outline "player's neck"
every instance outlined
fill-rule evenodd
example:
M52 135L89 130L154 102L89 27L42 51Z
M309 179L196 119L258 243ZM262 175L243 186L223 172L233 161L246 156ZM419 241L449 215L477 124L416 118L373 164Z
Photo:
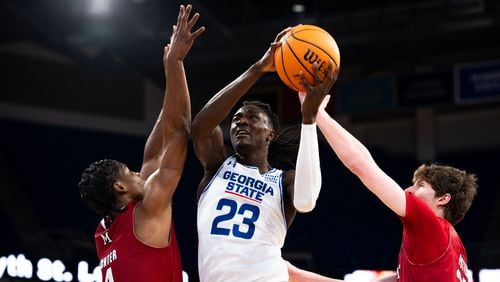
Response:
M267 155L264 157L258 154L241 154L237 153L237 158L238 162L245 165L257 167L258 168L260 173L262 174L270 170L271 168L267 160Z
M441 218L446 219L444 215L444 208L442 207L437 206L433 208L433 210L436 215L437 216Z

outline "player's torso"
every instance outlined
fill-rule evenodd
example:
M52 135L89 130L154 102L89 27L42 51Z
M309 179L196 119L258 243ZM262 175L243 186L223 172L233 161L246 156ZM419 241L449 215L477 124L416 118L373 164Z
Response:
M467 254L463 245L458 235L452 226L451 228L448 248L442 256L431 262L423 264L415 264L410 261L405 251L401 249L399 260L398 271L399 281L402 282L418 281L427 282L437 281L448 282L464 282L471 281L468 276Z
M131 206L127 211L117 217L109 229L105 228L102 222L96 231L95 238L96 245L104 282L111 281L173 281L182 281L182 266L177 242L173 227L171 230L171 241L169 246L164 248L157 248L146 245L137 239L133 231L133 209Z
M198 205L199 268L201 281L259 281L284 281L288 279L286 266L281 258L281 249L283 245L287 229L284 212L283 192L282 181L283 172L275 169L261 175L257 168L245 166L236 162L234 157L229 157L224 163L202 193Z

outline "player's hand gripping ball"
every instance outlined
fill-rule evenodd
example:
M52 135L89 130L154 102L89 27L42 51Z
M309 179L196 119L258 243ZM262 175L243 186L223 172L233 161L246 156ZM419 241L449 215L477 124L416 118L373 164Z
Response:
M311 25L299 25L294 27L281 38L282 45L275 51L275 64L277 72L281 80L289 87L294 90L304 92L306 91L300 80L299 72L302 71L309 84L314 85L314 76L313 65L316 61L319 67L319 75L322 82L326 74L328 65L330 58L333 62L333 71L340 66L340 54L339 49L335 40L328 32L317 26Z

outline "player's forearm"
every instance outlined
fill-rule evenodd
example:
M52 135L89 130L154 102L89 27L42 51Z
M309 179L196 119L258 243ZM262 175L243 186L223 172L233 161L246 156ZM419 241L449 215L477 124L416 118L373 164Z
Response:
M161 117L162 113L160 112L159 116L147 140L144 148L143 157L143 161L140 172L141 178L146 179L157 169L159 168L161 159L161 155L163 151L163 132L162 121Z
M359 176L363 169L363 165L374 160L373 159L368 149L351 134L346 130L336 121L332 118L323 110L318 112L316 120L319 128L333 150L345 166L355 174Z
M191 109L189 93L183 62L180 60L167 59L167 71L168 75L166 79L166 88L163 103L163 117L164 129L168 135L170 130L190 132L189 131L191 120Z
M317 123L321 131L336 154L344 165L360 179L366 187L376 195L383 203L400 216L404 216L405 212L405 197L404 192L397 183L380 169L365 146L333 119L324 111L320 111L317 116Z
M190 108L189 94L182 60L177 60L173 58L164 57L165 76L166 82L164 96L161 110L153 128L147 140L144 150L143 164L159 158L163 152L165 136L169 136L173 131L189 132L189 126L191 113Z
M165 66L166 79L165 92L163 100L162 108L153 128L147 140L144 150L143 162L141 170L141 177L146 178L157 169L160 167L161 157L166 146L165 142L171 140L170 136L176 132L185 135L189 135L190 119L191 114L188 89L182 61L167 58Z
M200 135L207 135L228 116L230 111L244 94L263 76L264 72L260 69L258 65L254 64L235 80L221 90L214 96L209 101L196 116L193 121L192 126L193 134Z
M144 161L151 159L161 154L163 146L163 139L162 110L161 110L159 115L157 119L149 136L148 136L144 150Z
M301 134L296 166L296 172L294 182L294 197L293 201L296 209L301 212L308 212L314 209L322 184L318 145L316 124L302 124Z

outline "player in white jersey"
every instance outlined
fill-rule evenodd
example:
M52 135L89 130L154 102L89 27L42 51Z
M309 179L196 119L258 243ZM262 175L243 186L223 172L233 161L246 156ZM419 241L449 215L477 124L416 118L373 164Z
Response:
M280 250L284 243L287 226L284 210L284 202L282 184L283 170L272 169L262 175L257 167L244 165L237 162L237 158L233 155L226 159L224 163L200 196L198 210L198 230L202 233L209 233L209 236L199 236L199 262L200 270L207 270L211 273L220 273L216 278L222 281L228 281L232 279L241 280L241 274L245 274L244 279L248 281L255 281L265 277L275 277L277 281L288 281L286 265L282 259ZM207 277L200 273L202 281L213 281ZM256 250L249 254L247 250Z
M315 63L317 85L309 91L302 107L302 121L299 144L299 137L291 131L278 133L279 125L278 119L268 105L257 101L244 103L232 117L230 131L232 147L225 146L222 131L219 125L224 121L238 101L258 79L268 72L275 72L274 53L279 44L279 40L289 29L285 29L279 34L261 59L255 63L245 72L215 95L195 117L192 124L191 132L196 154L204 169L204 175L198 188L198 236L199 240L198 261L200 281L289 281L287 263L281 258L281 251L287 231L297 211L307 212L313 209L321 187L321 177L315 119L320 103L336 81L330 62L326 79L319 83L318 67ZM283 162L289 162L296 170L284 168Z

